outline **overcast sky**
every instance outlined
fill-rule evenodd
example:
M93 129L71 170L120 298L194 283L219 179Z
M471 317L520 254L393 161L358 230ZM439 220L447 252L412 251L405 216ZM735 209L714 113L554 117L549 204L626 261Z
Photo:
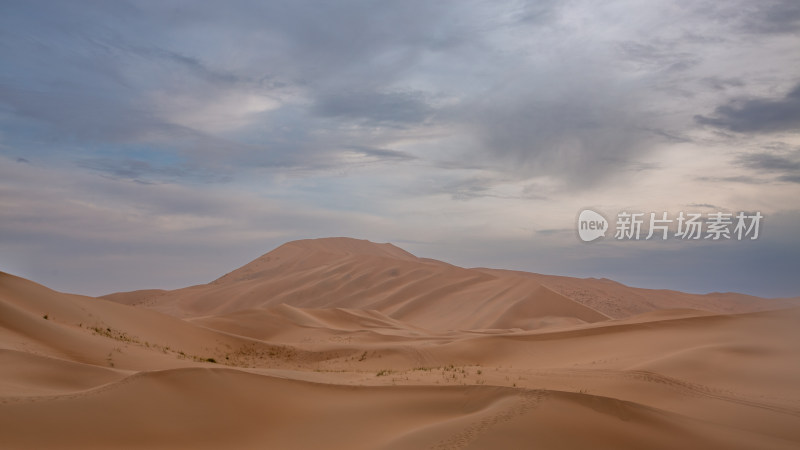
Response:
M285 242L308 237L347 236L394 243L416 254L466 266L487 266L584 277L605 277L636 286L703 292L736 291L766 296L800 296L800 2L786 1L360 1L3 1L0 7L0 268L59 290L94 295L141 288L176 288L210 281ZM758 240L581 241L576 234L576 217L584 207L600 212L613 222L619 212L760 212L764 215Z

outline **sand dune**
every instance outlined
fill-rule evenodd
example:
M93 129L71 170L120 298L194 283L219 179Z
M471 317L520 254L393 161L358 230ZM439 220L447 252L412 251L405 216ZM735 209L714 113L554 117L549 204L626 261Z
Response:
M149 299L166 293L167 291L159 289L146 289L144 290L139 290L135 291L114 293L103 296L101 298L128 305L135 305L143 302Z
M513 321L523 328L536 327L543 317L576 318L588 322L625 317L665 309L693 309L722 313L738 313L800 306L799 299L765 299L737 294L694 295L675 291L632 288L606 279L580 279L492 269L465 269L434 260L418 258L392 245L345 238L332 238L290 242L238 269L208 284L167 292L141 291L137 293L113 294L105 298L135 303L179 317L191 317L216 315L283 304L304 308L356 308L376 310L396 319L428 329L473 329L507 325L500 316L506 311L513 311ZM557 300L552 292L560 294Z
M603 313L612 318L623 318L648 312L666 309L693 309L721 313L738 313L800 307L800 298L768 299L737 293L690 294L678 291L662 289L646 289L630 287L609 279L585 278L586 279L492 269L475 269L484 273L500 276L514 276L532 279L569 298Z
M800 308L760 311L793 305L794 299L776 301L734 294L693 295L678 292L636 289L608 280L570 278L488 269L467 269L416 257L392 245L342 238L291 242L208 284L171 291L146 290L94 298L56 292L30 281L0 272L0 448L343 448L354 449L555 448L799 448L800 438Z
M280 354L284 347L243 337L219 332L143 308L136 308L101 299L60 293L23 279L0 272L0 348L87 364L132 370L172 368L207 363L209 358L221 363L226 360L235 363L251 359L253 354ZM269 363L277 366L281 364L280 358L275 357ZM295 349L295 355L305 353Z
M237 270L211 283L147 297L141 304L150 308L181 317L211 316L286 304L307 309L342 308L357 308L378 311L394 319L432 330L496 328L508 328L508 322L513 321L516 327L536 326L543 317L560 317L591 322L606 320L607 316L544 287L539 283L523 277L495 276L430 260L422 260L394 246L344 238L327 240L300 241L286 244Z
M435 333L395 320L377 311L339 308L329 309L304 309L283 304L262 309L238 311L230 314L190 319L192 323L234 334L264 340L287 342L303 342L315 337L324 336L334 342L338 336L345 336L350 340L354 339L381 340L390 339L394 337L410 337L429 336Z
M88 364L84 364L58 359L35 355L31 353L11 350L0 350L0 396L5 397L34 396L45 396L80 391L123 379L131 372Z
M62 448L217 448L346 448L359 449L400 448L515 448L520 442L543 448L740 448L792 448L792 441L721 426L633 403L589 394L479 386L429 387L344 387L279 379L229 370L180 369L144 373L82 393L0 404L0 419L8 428L23 431L0 437L0 444L12 447L44 447L56 442L67 443Z

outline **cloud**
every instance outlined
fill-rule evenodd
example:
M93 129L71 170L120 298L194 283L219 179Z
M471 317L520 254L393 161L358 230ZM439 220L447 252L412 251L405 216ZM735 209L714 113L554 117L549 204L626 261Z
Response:
M740 163L747 167L763 171L800 171L800 151L796 151L794 158L784 156L780 156L772 153L758 153L745 155L739 158Z
M687 142L688 138L643 109L645 104L659 100L637 76L670 78L695 67L703 56L685 39L631 27L624 36L595 31L589 42L574 25L576 18L591 17L593 25L602 27L602 14L619 15L616 4L594 15L590 4L557 2L476 4L413 2L379 6L354 2L331 4L309 1L286 3L240 2L228 7L177 1L145 5L101 5L93 15L65 9L47 20L59 25L45 28L32 10L25 14L27 29L9 23L10 39L28 50L26 61L38 75L20 87L6 86L0 97L18 114L50 125L54 140L70 136L99 143L146 143L161 147L165 153L178 153L196 167L219 164L222 169L265 167L332 169L353 162L339 156L340 148L395 148L399 142L431 165L450 159L523 178L544 174L561 180L566 188L581 189L602 182L636 164L632 160L648 154L659 139ZM35 50L23 37L33 29L44 52ZM721 86L738 84L734 76L714 82ZM467 143L449 141L451 136L463 136ZM642 20L655 20L659 13L655 10ZM636 76L620 82L628 72ZM62 52L62 46L79 50Z
M393 161L397 162L402 161L410 161L418 159L417 157L407 152L389 149L372 148L361 146L354 146L349 148L355 152L362 155L375 158L384 161Z
M717 210L718 211L724 209L720 207L721 206L705 203L690 203L685 206L696 208L701 208Z
M635 41L621 42L619 46L623 59L634 65L637 70L655 70L667 72L676 72L688 69L700 63L700 58L691 52L678 50L678 43L669 41L665 42L657 40L652 40L646 43Z
M491 187L494 183L494 180L478 177L457 180L441 186L440 192L450 194L454 200L468 200L474 198L492 196Z
M783 99L738 99L717 107L714 116L710 117L699 115L695 115L695 121L700 124L724 129L741 133L764 133L788 131L797 131L800 127L800 84L797 84Z
M778 33L797 33L800 29L800 4L793 0L779 0L777 1L766 1L753 4L756 8L755 11L745 10L748 13L743 20L743 24L746 30L755 33L777 34Z
M598 92L604 89L594 84L596 91L588 92L588 86L570 86L575 91L556 102L540 97L539 93L518 94L515 100L499 94L497 99L466 107L471 112L464 131L472 136L481 146L466 157L466 161L478 166L492 168L524 178L541 175L546 175L563 180L572 188L583 188L604 180L609 174L623 172L630 163L630 156L643 152L649 147L646 143L649 134L644 127L644 117L636 117L630 114L636 102L628 93Z
M800 183L800 174L792 174L790 175L782 175L777 178L780 181L792 183Z
M745 86L744 81L740 78L732 78L712 76L702 79L701 81L711 87L717 90L725 90L729 88L739 88Z
M739 183L749 185L760 185L768 183L768 180L751 176L743 175L737 175L733 176L706 176L696 177L696 181L716 183L724 182L735 183Z
M424 96L417 92L395 92L385 93L360 90L354 90L346 92L325 93L318 97L314 109L315 114L325 117L336 117L364 121L368 124L379 125L389 125L420 124L430 116L433 110L424 100Z
M722 24L739 33L745 33L751 35L772 35L796 33L800 28L800 8L795 0L767 0L755 2L744 0L726 2L706 1L685 2L693 16L702 18L709 22Z
M16 116L30 118L48 126L48 132L55 133L60 137L70 137L98 141L118 141L134 140L146 134L165 135L175 131L175 127L155 119L149 114L130 105L94 96L89 93L80 94L76 93L46 92L32 89L18 88L0 84L0 102L10 107Z
M211 172L206 169L191 168L184 165L163 166L159 167L147 161L130 159L116 160L105 158L95 158L78 161L79 166L101 173L114 178L129 179L142 183L185 181L190 181L209 183L230 181L232 177L219 171Z
M780 181L794 183L800 183L800 150L795 150L781 154L772 152L762 152L746 154L739 157L737 161L740 165L757 171L762 173L777 174L776 180Z
M244 84L251 85L261 84L270 79L266 76L259 80L254 80L232 72L210 68L206 63L196 57L188 56L178 52L153 46L147 47L136 47L124 41L113 44L113 49L127 52L140 57L153 60L157 63L165 63L181 67L194 75L211 83L236 86Z
M579 205L682 206L699 201L736 208L740 203L782 210L795 208L798 176L794 136L772 136L798 130L798 89L771 99L763 93L796 84L797 1L594 2L590 0L391 2L297 0L292 2L239 0L223 3L174 0L155 2L41 2L8 0L0 17L0 261L28 266L38 280L81 291L145 287L205 281L291 238L340 234L383 241L444 242L471 256L452 262L505 266L516 260L523 269L559 272L583 261L569 228ZM594 246L595 255L583 267L585 277L602 266L604 246ZM636 259L609 276L647 265ZM184 271L169 282L170 266ZM784 147L769 147L776 139L788 142ZM726 284L722 275L709 283ZM171 261L151 268L162 257Z

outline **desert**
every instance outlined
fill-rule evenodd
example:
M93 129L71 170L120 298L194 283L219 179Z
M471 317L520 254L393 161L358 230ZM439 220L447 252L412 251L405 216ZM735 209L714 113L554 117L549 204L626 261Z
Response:
M631 288L609 280L569 278L489 269L468 269L417 257L393 245L346 238L292 241L209 283L170 291L148 290L91 297L61 293L5 273L0 278L0 418L3 424L0 443L3 448L437 448L796 448L800 443L800 339L800 299L766 299L744 296L699 295Z
M184 449L367 450L665 449L669 450L800 449L800 1L796 0L445 0L439 1L287 0L1 0L0 5L0 450Z

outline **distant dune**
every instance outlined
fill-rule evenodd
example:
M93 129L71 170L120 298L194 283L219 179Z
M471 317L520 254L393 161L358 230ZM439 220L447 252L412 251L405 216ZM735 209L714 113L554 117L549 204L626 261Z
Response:
M208 284L171 291L141 291L108 295L104 298L128 304L137 304L180 317L217 315L284 304L305 308L355 308L375 310L396 319L430 329L536 328L544 317L577 319L589 323L665 309L693 309L722 313L740 313L800 306L800 299L766 299L738 294L695 295L675 291L632 288L606 279L583 279L490 269L465 269L434 260L418 258L395 246L348 238L330 238L291 242Z
M118 303L129 305L135 305L166 293L167 291L159 289L147 289L145 290L138 290L136 291L113 293L101 297Z
M210 283L171 291L145 290L94 298L56 292L30 281L0 273L0 448L276 448L421 449L574 448L637 449L641 448L766 449L800 449L800 311L798 299L771 300L736 294L693 295L675 291L636 289L605 279L582 279L490 269L467 269L415 256L395 246L345 238L293 241Z

